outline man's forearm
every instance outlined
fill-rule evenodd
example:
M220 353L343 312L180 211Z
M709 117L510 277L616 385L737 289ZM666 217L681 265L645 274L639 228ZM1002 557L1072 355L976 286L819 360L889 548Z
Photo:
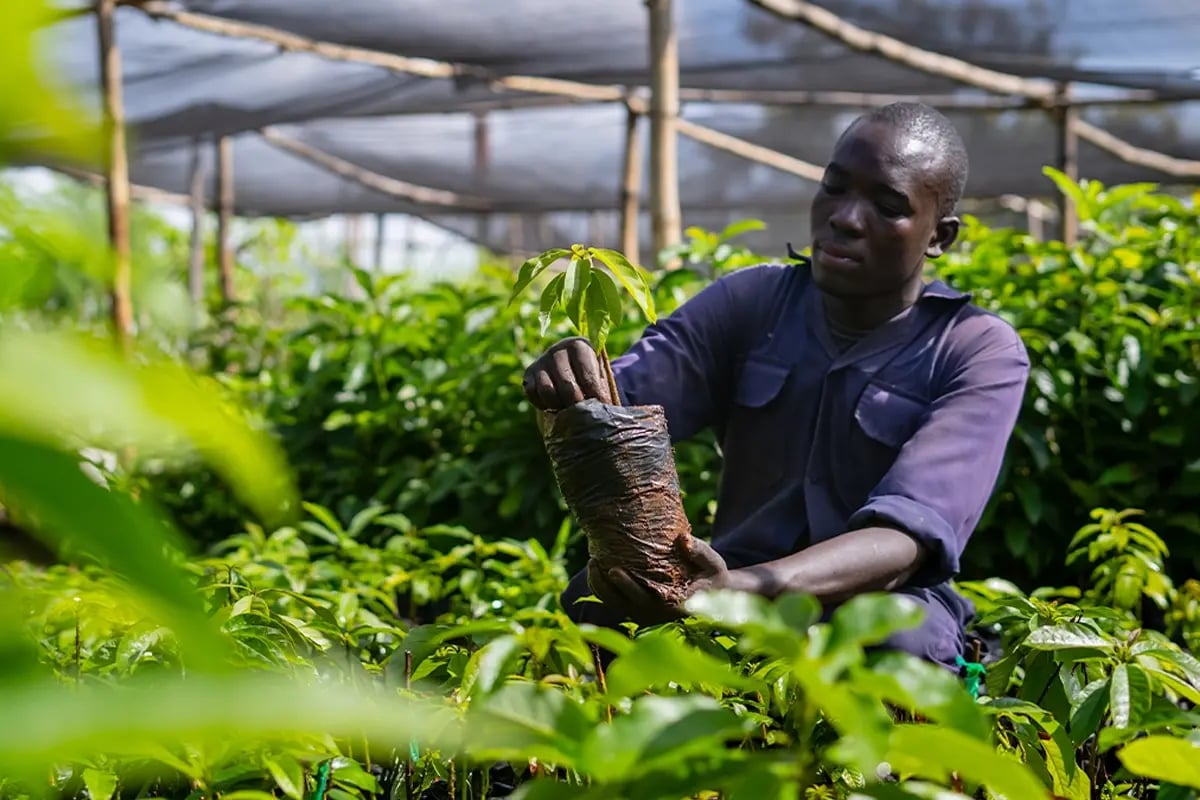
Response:
M773 597L789 592L809 593L824 604L838 603L865 592L891 590L903 585L919 568L925 555L923 546L907 534L891 528L873 527L848 532L780 559L729 571L723 581L724 587Z

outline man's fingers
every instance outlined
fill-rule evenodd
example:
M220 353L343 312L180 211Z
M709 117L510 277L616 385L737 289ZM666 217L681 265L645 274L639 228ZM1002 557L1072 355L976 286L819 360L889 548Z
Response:
M559 408L558 394L548 372L541 368L533 375L533 385L534 397L532 401L540 408L544 410L553 410Z
M574 375L584 398L595 398L607 403L613 403L607 381L603 376L599 360L589 343L579 341L574 341L565 349Z
M628 603L639 604L645 601L647 594L623 569L613 567L604 573L608 583L622 595Z
M551 355L554 367L554 382L558 396L563 408L570 406L585 399L572 368L571 359L569 348L555 350Z
M696 567L703 573L717 573L727 570L727 565L723 558L712 547L702 540L692 535L688 535L680 538L677 545L682 551L687 562Z

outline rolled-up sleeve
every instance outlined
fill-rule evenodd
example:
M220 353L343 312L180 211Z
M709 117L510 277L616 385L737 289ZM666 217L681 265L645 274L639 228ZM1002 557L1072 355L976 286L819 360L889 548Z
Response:
M669 315L649 326L638 341L612 364L622 403L629 405L660 405L664 408L672 440L681 441L716 423L730 391L734 361L762 316L760 305L776 291L783 272L777 265L762 265L743 269L723 277L708 285Z
M867 502L849 519L849 529L880 525L894 527L909 534L925 546L926 558L911 583L918 586L932 586L953 578L959 571L961 555L995 487L1008 443L1020 411L1030 367L1028 356L1016 331L995 317L977 317L960 332L950 351L962 354L948 358L947 376L915 433L902 447L894 463L868 497Z

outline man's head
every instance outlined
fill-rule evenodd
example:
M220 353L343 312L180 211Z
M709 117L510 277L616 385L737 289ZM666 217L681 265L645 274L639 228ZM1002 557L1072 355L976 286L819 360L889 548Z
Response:
M963 141L951 123L939 112L927 105L906 102L888 105L863 114L840 136L811 209L814 278L822 290L841 297L888 295L907 292L920 285L925 258L937 258L956 240L960 221L954 215L967 179L968 161Z

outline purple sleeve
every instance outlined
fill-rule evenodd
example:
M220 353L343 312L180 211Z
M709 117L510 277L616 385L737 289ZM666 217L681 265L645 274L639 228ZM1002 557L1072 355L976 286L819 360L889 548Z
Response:
M624 354L612 363L623 405L660 405L664 408L673 441L683 440L716 423L723 411L732 381L733 366L753 330L746 325L750 321L764 318L759 306L776 291L784 268L773 265L746 268L722 277L707 286L669 315L649 326L638 341Z
M1029 371L1029 358L1016 332L996 318L981 315L967 321L955 334L963 344L950 348L962 353L951 357L947 377L915 434L906 442L891 468L871 493L866 504L849 519L849 529L878 525L893 526L913 536L928 549L924 566L912 580L912 585L929 586L944 582L958 573L961 555L995 487L1008 442L1021 407Z

